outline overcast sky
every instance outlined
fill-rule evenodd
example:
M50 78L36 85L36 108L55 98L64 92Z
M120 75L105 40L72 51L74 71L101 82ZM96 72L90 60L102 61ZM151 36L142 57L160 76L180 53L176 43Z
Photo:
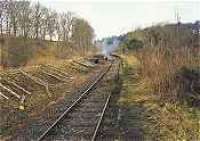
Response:
M128 0L81 0L83 1L77 0L39 0L40 3L45 6L49 8L54 9L59 12L64 12L71 11L84 18L88 21L94 29L97 38L100 38L113 35L117 35L128 32L128 31L133 30L139 27L145 27L154 24L158 23L175 22L175 13L178 12L181 18L181 22L193 22L200 19L200 0L189 1L177 0L135 0L132 1ZM38 0L30 0L33 1L38 1Z

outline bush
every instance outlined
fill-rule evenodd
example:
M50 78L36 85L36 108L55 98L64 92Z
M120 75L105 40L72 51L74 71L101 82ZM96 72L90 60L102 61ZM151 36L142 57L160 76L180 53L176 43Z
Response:
M135 39L126 39L128 40L124 41L125 42L122 44L124 52L126 50L137 50L143 48L143 42L139 40Z

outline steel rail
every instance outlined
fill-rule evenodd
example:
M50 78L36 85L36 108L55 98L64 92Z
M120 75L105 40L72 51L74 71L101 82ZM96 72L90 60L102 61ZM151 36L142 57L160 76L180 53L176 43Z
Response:
M103 118L105 114L106 109L108 106L109 101L110 101L111 96L112 92L111 95L110 93L107 99L102 112L97 124L93 135L91 141L95 141L98 131L102 122Z
M106 100L106 104L105 102L104 107L102 111L99 119L97 124L95 128L95 130L92 137L91 141L95 141L96 138L100 127L102 123L104 115L105 115L105 112L107 108L111 98L112 93L110 93ZM118 69L119 71L119 68Z
M111 63L108 68L107 68L105 72L104 72L90 85L87 89L87 90L82 93L78 99L73 102L71 106L64 111L63 114L61 114L53 124L36 140L39 141L40 141L44 139L44 138L49 132L54 126L55 128L55 124L56 126L60 120L64 118L63 117L71 111L73 107L75 107L86 94L88 94L89 91L101 80L110 69L112 67L112 63Z

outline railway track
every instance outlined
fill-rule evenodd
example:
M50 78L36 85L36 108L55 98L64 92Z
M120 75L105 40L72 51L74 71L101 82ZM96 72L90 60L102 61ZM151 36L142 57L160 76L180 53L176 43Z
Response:
M118 71L115 66L117 61L113 61L97 78L66 110L46 129L39 137L36 141L42 141L42 140L46 141L57 140L89 140L94 141L98 135L106 109L108 107L111 96L112 87L108 85L110 84L109 83L108 79L117 73Z

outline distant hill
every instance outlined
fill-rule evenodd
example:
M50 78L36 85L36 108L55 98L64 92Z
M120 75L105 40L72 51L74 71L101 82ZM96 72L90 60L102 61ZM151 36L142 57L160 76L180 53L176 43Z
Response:
M200 44L199 38L200 36L200 21L196 21L195 23L183 23L173 24L157 25L149 27L142 29L138 29L134 31L128 32L127 34L119 36L118 38L120 38L123 43L123 48L133 49L137 49L141 47L153 47L162 46L162 45L166 47L179 47L183 46L198 47Z

